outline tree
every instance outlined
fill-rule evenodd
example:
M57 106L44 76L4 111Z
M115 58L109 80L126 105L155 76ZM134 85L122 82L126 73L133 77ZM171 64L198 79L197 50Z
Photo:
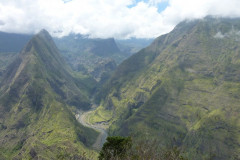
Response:
M132 141L130 137L126 137L114 136L113 137L109 137L107 138L107 142L105 142L103 146L101 152L100 150L99 160L103 160L118 159L124 159L126 157L127 153L127 152L132 146Z
M180 148L175 147L169 148L167 148L163 147L159 141L152 139L147 139L143 138L138 140L133 138L133 139L129 137L122 137L116 136L118 137L109 137L107 138L107 142L105 142L103 146L99 156L99 160L187 160L187 158L183 157Z

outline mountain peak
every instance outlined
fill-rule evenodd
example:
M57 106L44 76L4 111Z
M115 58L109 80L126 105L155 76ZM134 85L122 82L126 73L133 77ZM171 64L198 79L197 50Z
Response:
M43 29L37 34L35 35L45 39L53 42L52 38L48 31L44 29Z
M70 70L61 56L50 35L45 29L40 32L32 38L21 52L11 64L7 68L2 78L0 85L0 146L5 146L9 151L12 157L16 156L16 158L6 157L0 151L0 159L23 159L26 157L30 156L28 148L30 147L33 152L34 150L34 157L42 157L46 155L45 149L41 149L49 146L48 152L49 152L54 156L49 159L56 159L56 157L59 153L59 148L63 146L73 154L79 155L80 152L83 145L89 146L92 144L91 140L79 138L89 134L94 135L93 140L97 134L94 130L90 130L78 125L74 115L68 106L74 106L80 109L86 109L91 105L87 95L90 94L90 89L85 86L85 79L78 79L73 76ZM58 142L57 147L55 143L49 145L43 144L47 141ZM65 133L66 128L65 124L71 128ZM41 138L44 134L48 134L48 138ZM13 138L7 135L12 135L13 132L16 133ZM19 144L21 141L21 147L16 148ZM10 120L14 117L14 120ZM5 126L3 130L3 125Z
M37 34L45 34L49 35L49 32L45 29L41 29L39 33Z

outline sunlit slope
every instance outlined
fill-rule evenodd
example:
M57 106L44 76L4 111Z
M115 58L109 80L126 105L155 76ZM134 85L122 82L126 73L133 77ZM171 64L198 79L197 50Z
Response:
M57 159L63 157L81 157L85 151L89 156L91 151L86 148L93 144L98 133L91 129L86 128L82 126L77 122L73 113L74 108L85 109L89 108L90 102L88 97L92 89L91 86L96 82L87 77L75 75L66 64L60 55L51 37L46 30L42 30L39 34L35 35L28 43L15 60L5 71L1 82L0 95L0 159L13 159L11 158L26 159L36 158L45 159Z
M133 134L139 137L145 136L157 138L166 146L175 145L182 147L190 159L200 159L214 157L217 159L228 159L240 154L240 62L240 19L217 19L209 17L202 20L188 21L183 22L176 26L174 30L168 34L159 37L148 47L142 50L125 61L119 66L115 73L96 98L102 104L92 117L92 122L103 121L108 121L111 123L110 134L115 134L128 135Z

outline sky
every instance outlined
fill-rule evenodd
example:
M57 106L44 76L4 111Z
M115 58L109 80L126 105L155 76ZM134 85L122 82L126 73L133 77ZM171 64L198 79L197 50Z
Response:
M15 33L26 33L31 34L39 32L41 29L45 29L49 31L52 36L64 36L70 33L75 33L86 34L93 38L106 38L113 37L118 39L137 38L155 38L170 31L180 22L187 19L189 20L198 18L202 18L209 15L220 17L240 17L240 0L159 0L0 0L0 31Z

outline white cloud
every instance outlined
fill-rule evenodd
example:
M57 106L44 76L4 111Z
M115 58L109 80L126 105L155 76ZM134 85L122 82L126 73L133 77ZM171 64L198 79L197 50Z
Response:
M158 10L157 5L168 0L151 0L147 1L125 0L74 0L70 1L54 0L0 0L0 31L23 33L35 33L44 28L54 35L60 35L60 30L62 35L65 35L71 32L86 34L88 34L93 37L100 37L104 38L108 37L123 38L133 37L142 38L148 38L155 37L168 32L179 22L185 19L201 18L208 15L224 16L231 17L236 17L240 16L240 12L239 8L240 4L240 0L169 0L169 5L163 12L159 13ZM127 7L135 3L137 4L130 8Z
M215 36L214 34L214 38L218 39L222 39L226 36L221 33L222 32L217 32Z

